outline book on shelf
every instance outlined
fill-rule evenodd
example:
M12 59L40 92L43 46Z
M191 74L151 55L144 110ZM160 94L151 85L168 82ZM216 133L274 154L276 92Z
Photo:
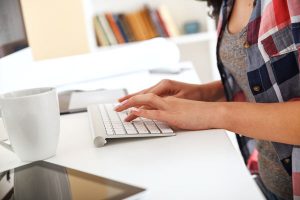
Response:
M138 10L130 12L124 13L105 13L98 15L94 17L94 24L95 32L99 47L100 46L105 46L145 40L157 37L173 37L179 35L179 31L171 15L166 6L161 6L156 9L145 6Z
M142 16L144 19L149 35L150 38L152 38L160 36L157 30L151 17L151 9L147 6L146 5L142 11Z
M170 37L175 37L180 35L179 32L179 31L169 11L167 7L163 5L161 5L160 7L159 5L158 11L161 17L163 22L164 22L165 26Z
M128 40L128 42L132 42L136 40L135 39L133 33L127 20L126 21L126 17L125 14L118 14L118 17L119 19L125 34Z
M120 29L117 24L112 13L106 13L105 15L108 22L112 30L112 32L113 32L118 44L121 44L125 43L125 40L122 34Z
M163 20L158 10L154 10L154 15L157 19L158 20L157 23L158 26L161 31L162 34L163 32L163 36L166 37L170 37L170 34L169 34L164 21Z
M108 40L100 23L98 16L95 16L93 20L94 24L95 30L96 35L97 43L99 46L108 46L109 44Z
M109 44L112 45L118 44L117 43L117 42L112 30L105 16L106 15L99 15L98 18L99 20L104 33L105 33L107 39Z
M130 29L132 34L133 40L134 41L139 41L144 40L144 36L143 31L141 25L139 21L139 19L136 13L129 13L125 15L124 14L125 20L128 25L128 29Z
M130 42L128 37L125 31L125 28L124 28L120 18L118 14L113 14L114 19L120 31L122 36L124 39L125 43Z

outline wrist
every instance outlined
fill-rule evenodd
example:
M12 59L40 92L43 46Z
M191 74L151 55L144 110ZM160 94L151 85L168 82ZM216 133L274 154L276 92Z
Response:
M215 102L216 101L221 101L222 99L225 100L225 97L223 85L221 82L222 81L217 81L210 83L201 85L199 86L200 100L205 101Z
M230 116L230 111L228 105L228 103L224 102L213 102L212 110L210 112L211 117L212 115L211 122L211 128L221 129L225 129L228 130L228 124Z

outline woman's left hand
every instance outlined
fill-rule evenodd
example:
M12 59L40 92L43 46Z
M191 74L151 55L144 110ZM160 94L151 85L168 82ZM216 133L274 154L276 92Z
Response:
M134 96L122 102L114 109L118 112L120 112L127 109L132 108L130 113L124 121L131 121L137 117L142 117L165 122L171 126L182 129L191 130L197 130L214 128L215 116L214 111L216 103L196 101L177 98L175 97L167 97L163 98L151 93Z

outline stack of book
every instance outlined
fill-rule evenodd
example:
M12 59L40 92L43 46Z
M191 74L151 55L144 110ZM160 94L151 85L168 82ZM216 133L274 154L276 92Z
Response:
M174 22L166 6L161 6L156 9L152 9L145 5L143 8L137 11L129 13L118 13L120 14L105 13L94 17L94 24L97 41L99 46L106 46L144 40L150 39L156 37L173 37L179 35L179 31Z

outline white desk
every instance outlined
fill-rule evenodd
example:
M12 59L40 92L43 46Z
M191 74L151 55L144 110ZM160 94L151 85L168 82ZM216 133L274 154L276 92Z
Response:
M107 145L102 148L94 148L91 141L89 130L89 126L86 113L71 115L62 117L62 136L57 155L47 161L77 169L108 178L143 187L148 189L147 199L252 199L263 199L261 194L225 133L223 130L218 130L187 132L183 132L174 137L144 139L134 140L136 139L110 141ZM76 123L76 130L71 127Z
M146 199L247 199L251 200L256 199L263 199L261 194L225 133L223 130L218 130L187 132L183 132L174 137L161 138L120 140L110 141L107 145L102 148L94 148L90 137L88 120L86 113L67 115L61 117L61 136L58 150L56 156L48 160L49 162L65 166L101 176L146 188L147 190ZM4 164L2 159L11 153L1 149L0 153L1 159L0 167Z

